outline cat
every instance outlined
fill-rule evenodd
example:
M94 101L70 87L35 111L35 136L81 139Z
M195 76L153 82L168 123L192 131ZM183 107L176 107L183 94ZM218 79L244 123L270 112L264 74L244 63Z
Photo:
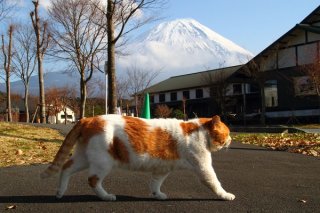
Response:
M199 118L186 121L174 119L152 119L148 120L139 118L116 115L105 115L94 117L81 119L68 134L51 164L41 175L42 178L50 177L61 170L59 186L56 196L60 198L64 195L71 175L79 171L89 168L89 173L88 182L90 186L100 199L105 200L116 200L116 196L105 191L102 186L102 182L106 175L110 173L113 168L122 168L130 170L152 172L152 177L150 187L152 196L157 199L162 200L167 199L167 195L160 190L162 184L170 172L177 169L191 169L197 174L202 183L211 189L220 199L227 200L235 200L235 195L227 192L223 189L218 179L212 166L211 152L217 151L224 147L228 147L231 142L230 132L227 126L221 121L219 116L215 116L211 118ZM73 147L76 143L74 154L67 160Z

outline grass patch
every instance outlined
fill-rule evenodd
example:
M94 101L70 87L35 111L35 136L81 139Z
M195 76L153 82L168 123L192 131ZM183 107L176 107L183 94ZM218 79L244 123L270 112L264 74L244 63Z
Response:
M16 165L26 165L43 163L47 163L52 161L57 151L64 139L64 138L58 131L47 128L42 128L19 124L13 123L0 122L0 167L6 167Z
M303 129L320 129L320 124L306 124L304 125L295 125L294 127L300 128Z
M280 134L272 133L232 133L233 140L246 144L251 144L260 146L265 147L269 149L281 151L285 151L319 157L320 155L320 134L298 133L278 133Z

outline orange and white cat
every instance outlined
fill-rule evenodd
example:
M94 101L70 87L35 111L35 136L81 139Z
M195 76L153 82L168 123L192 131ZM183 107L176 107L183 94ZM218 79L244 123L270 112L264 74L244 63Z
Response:
M98 197L104 200L116 200L116 196L105 191L102 186L102 182L106 175L110 173L113 168L122 168L141 171L152 172L152 177L150 187L153 197L163 200L167 198L166 194L162 193L160 189L163 182L170 172L177 169L191 169L197 174L200 180L223 200L235 200L235 195L227 192L223 189L218 179L212 166L211 152L219 150L230 145L231 141L230 133L228 127L221 121L219 116L215 116L211 118L202 118L185 121L173 119L153 119L149 120L138 118L115 115L107 115L81 119L73 128L66 137L55 158L51 165L40 175L44 178L59 172L62 168L59 186L56 197L61 198L66 191L69 179L71 175L81 170L89 168L89 173L88 182ZM72 149L76 143L75 153L67 160Z

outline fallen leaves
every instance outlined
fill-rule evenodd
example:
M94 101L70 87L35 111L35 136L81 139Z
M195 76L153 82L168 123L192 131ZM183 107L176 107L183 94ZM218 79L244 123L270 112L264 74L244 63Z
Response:
M24 125L13 123L8 123L0 122L0 167L10 166L17 165L28 165L35 164L44 163L52 161L64 137L59 134L58 131L47 128L38 128L31 126Z
M6 207L5 210L9 210L16 209L17 206L15 205L10 205Z
M20 149L18 149L15 154L18 155L22 155L23 153L24 152Z
M306 202L308 201L301 199L299 200L297 201L299 202L304 203L308 203Z
M257 134L256 132L251 134L247 133L234 133L233 140L238 141L245 144L252 144L265 147L272 150L281 151L286 151L294 153L299 153L316 157L320 157L320 134L295 133L282 133L278 134L262 133Z

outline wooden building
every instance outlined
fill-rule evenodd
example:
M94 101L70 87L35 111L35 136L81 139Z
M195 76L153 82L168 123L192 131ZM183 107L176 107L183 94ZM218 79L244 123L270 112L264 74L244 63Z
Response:
M151 96L152 109L161 104L165 104L172 108L185 110L189 117L200 116L210 116L214 114L222 114L228 116L234 117L234 121L255 122L280 122L285 123L296 122L318 122L320 118L320 5L312 13L265 49L247 63L243 65L212 70L174 77L168 79L150 87L146 90Z

